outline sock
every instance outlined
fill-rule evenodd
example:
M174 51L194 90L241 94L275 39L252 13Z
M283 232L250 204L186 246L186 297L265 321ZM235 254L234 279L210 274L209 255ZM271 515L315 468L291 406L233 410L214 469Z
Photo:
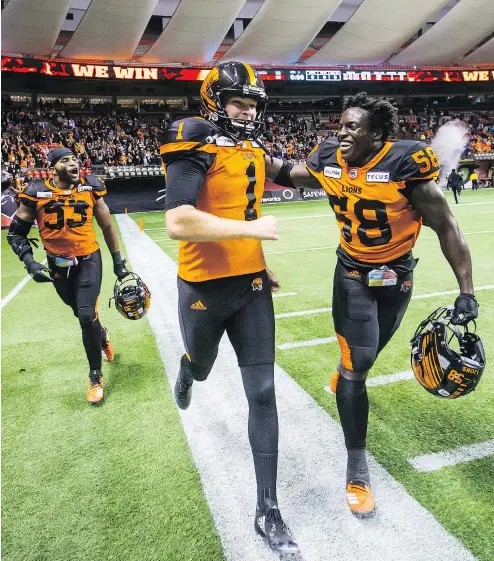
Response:
M370 480L367 462L366 459L366 453L365 449L348 449L347 451L348 455L346 477L347 485L350 480L357 481L362 481L370 485Z
M338 411L345 439L346 449L364 449L366 444L366 439L369 405L365 381L359 381L349 380L340 375L337 387L336 398Z

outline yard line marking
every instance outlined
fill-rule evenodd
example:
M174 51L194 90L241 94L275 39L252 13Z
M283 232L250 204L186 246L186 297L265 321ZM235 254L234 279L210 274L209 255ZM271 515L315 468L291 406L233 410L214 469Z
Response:
M278 494L282 511L298 541L304 561L328 561L328 554L341 561L451 561L475 561L475 557L425 509L368 453L368 462L372 473L373 489L378 501L378 516L369 523L363 524L352 516L345 504L344 474L346 467L346 454L340 426L279 366L275 364L275 378L280 429ZM224 338L213 370L206 383L194 383L193 401L188 410L179 412L192 454L228 561L273 561L273 554L252 529L255 500L255 479L247 428L248 408L235 355L229 342ZM176 277L177 267L147 235L139 236L137 225L127 215L118 215L117 220L133 270L143 278L153 294L153 302L147 317L155 334L170 386L174 386L180 358L184 351L178 322ZM328 533L328 520L332 522Z
M470 217L479 215L488 214L494 214L494 211L488 211L484 212L475 212L475 214L468 213L462 214L454 214L455 217L460 216L470 216Z
M281 217L277 218L278 221L285 220L289 220L308 219L317 218L334 217L334 214L328 214L330 213L326 214L311 215L303 216L285 217Z
M418 472L425 472L435 471L446 467L451 467L461 463L466 463L494 455L494 440L490 440L485 442L462 446L442 452L428 454L411 458L407 460Z
M290 312L277 314L275 316L276 319L301 316L315 314L330 312L333 310L330 306L329 308L325 308L311 309L310 310Z
M294 296L298 294L295 292L287 292L285 293L274 293L272 294L273 298L278 298L283 297Z
M305 341L300 341L278 345L276 346L280 350L284 350L301 347L314 346L322 345L332 343L337 341L337 337L331 337L327 338L322 338Z
M333 245L335 246L326 246L311 248L304 248L300 249L288 250L269 252L264 252L266 256L267 255L280 254L287 253L300 252L313 251L331 249L335 249L339 247L338 245Z
M0 309L3 309L4 306L17 295L24 286L32 277L30 275L26 275L11 291L11 292L1 300L1 305ZM42 262L43 266L47 261L46 257Z
M335 249L339 247L338 245L334 246L324 246L312 248L305 248L289 250L278 251L270 252L265 252L265 255L269 255L278 254L298 252L312 251L332 249ZM466 232L461 232L465 235L472 235L479 234L494 233L494 230L486 230L488 231ZM438 239L437 236L423 236L418 238L417 242L426 239Z
M289 312L277 314L275 316L276 319L309 315L324 313L328 313L332 311L331 307L324 308L312 309L301 311ZM418 295L412 296L412 300L433 298L446 295L459 294L459 289L452 290L434 293L429 293ZM494 285L484 285L486 286L474 287L474 291L490 290L494 289Z
M383 375L367 378L366 383L366 387L374 387L408 380L415 378L412 370L392 374L388 375ZM329 386L325 386L324 389L329 393L333 394Z

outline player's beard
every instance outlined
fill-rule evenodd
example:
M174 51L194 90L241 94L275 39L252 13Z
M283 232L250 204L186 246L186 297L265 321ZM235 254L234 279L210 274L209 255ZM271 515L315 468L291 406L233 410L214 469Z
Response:
M74 169L75 171L75 166L68 166L58 170L57 171L58 178L61 183L68 185L76 185L80 183L80 171L78 167L76 172L74 171L69 173L69 169Z

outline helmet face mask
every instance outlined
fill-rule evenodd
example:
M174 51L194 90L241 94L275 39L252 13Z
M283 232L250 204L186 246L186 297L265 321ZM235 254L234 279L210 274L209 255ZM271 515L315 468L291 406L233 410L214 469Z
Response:
M132 272L121 280L117 279L114 288L114 295L110 300L110 306L112 298L114 300L116 309L127 319L136 320L140 319L146 315L150 307L151 299L151 295L147 287L139 276Z
M475 389L482 375L486 363L483 345L478 335L451 323L452 309L444 308L438 308L425 320L418 327L411 341L412 348L411 359L412 369L417 380L425 389L434 395L450 399L454 399L466 395ZM459 345L459 351L454 350L451 345L455 342Z
M206 77L201 87L201 112L204 117L212 122L223 132L236 140L245 140L254 139L262 132L264 125L264 120L267 98L263 83L257 73L250 65L237 62L225 62L212 69ZM254 99L257 103L255 120L234 119L228 115L225 108L228 100L232 96Z

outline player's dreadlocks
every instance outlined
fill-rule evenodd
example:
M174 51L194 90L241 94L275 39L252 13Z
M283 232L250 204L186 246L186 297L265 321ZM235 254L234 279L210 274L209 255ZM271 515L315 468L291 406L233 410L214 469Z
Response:
M397 108L392 105L389 101L383 98L373 98L368 96L366 92L361 92L354 96L345 96L343 104L343 111L352 107L359 107L369 112L371 125L373 129L383 129L382 141L386 141L390 136L395 136L398 131L398 125Z

